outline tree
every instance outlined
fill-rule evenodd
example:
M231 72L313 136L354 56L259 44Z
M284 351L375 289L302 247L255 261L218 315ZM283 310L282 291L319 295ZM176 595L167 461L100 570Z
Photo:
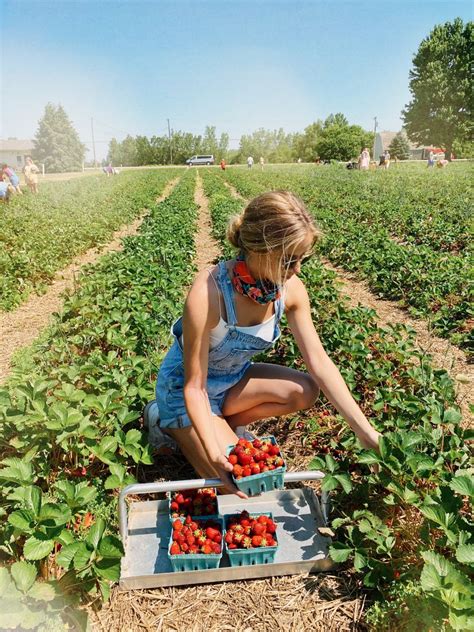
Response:
M64 172L81 170L85 155L86 147L80 140L78 135L66 113L61 105L55 106L48 102L43 116L38 123L38 129L35 136L34 143L33 157L37 162L44 163L47 172Z
M316 145L316 149L320 158L325 159L346 161L357 157L364 146L371 146L373 139L373 133L365 131L362 127L355 125L349 125L347 120L340 112L335 115L331 115L325 120Z
M398 132L393 139L388 149L390 154L392 158L397 158L401 160L405 160L409 158L409 144L407 138L403 132Z
M297 161L299 157L305 162L314 162L314 161L318 154L317 147L318 140L319 140L322 128L322 122L319 120L306 127L303 134L295 134L293 140L293 158Z
M454 141L468 140L473 130L473 105L474 95L471 71L474 60L474 22L468 22L465 26L460 17L451 22L435 26L428 37L422 41L416 54L413 59L413 67L409 74L410 80L409 85L413 98L403 111L402 115L409 138L421 144L431 144L443 147L448 160L450 160Z

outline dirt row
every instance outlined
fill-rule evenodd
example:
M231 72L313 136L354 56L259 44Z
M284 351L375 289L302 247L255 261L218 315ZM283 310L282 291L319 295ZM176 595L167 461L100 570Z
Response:
M60 311L62 304L62 295L67 290L74 290L76 286L76 281L83 267L88 264L94 264L99 258L112 251L118 251L122 249L122 241L125 237L135 235L148 212L146 209L133 223L122 228L114 233L110 242L103 247L94 247L74 259L70 265L55 274L55 278L43 296L33 295L28 301L12 312L0 314L0 383L6 379L11 369L12 358L16 352L32 343L47 325L53 313ZM155 201L159 203L169 196L179 178L175 178L167 184L162 194Z

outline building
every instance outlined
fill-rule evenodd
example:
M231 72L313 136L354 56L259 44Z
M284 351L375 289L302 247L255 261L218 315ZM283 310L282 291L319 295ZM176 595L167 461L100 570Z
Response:
M416 160L426 160L428 157L431 150L439 157L444 157L444 150L442 149L429 146L418 145L408 140L409 148L409 159ZM398 132L385 131L376 133L375 144L375 153L374 158L377 162L380 157L389 147L397 133Z
M25 164L26 157L30 155L34 149L34 144L32 140L26 139L9 138L5 140L0 138L0 163L6 163L13 168L17 170L22 170Z

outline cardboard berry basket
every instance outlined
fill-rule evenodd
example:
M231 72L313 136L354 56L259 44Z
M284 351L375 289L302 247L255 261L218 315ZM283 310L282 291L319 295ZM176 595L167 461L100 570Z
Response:
M222 517L217 515L207 516L198 518L195 520L204 522L208 520L212 520L220 525L222 536L221 553L206 554L202 553L194 554L185 553L177 555L171 555L170 550L173 541L170 534L168 546L168 557L174 572L192 571L214 569L219 567L222 556L224 541L224 521ZM177 518L184 523L184 517Z
M177 518L185 517L188 514L179 514L173 515L173 511L171 509L171 504L173 495L180 492L193 491L200 491L198 490L183 490L185 489L174 492L166 491L166 496L168 503L169 514L169 518L171 523ZM212 490L216 496L215 501L215 513L210 515L204 514L192 513L191 515L193 519L197 519L213 517L217 512L218 507L217 500L217 491L215 487L207 488Z
M274 562L276 553L278 549L278 540L277 533L274 534L274 538L277 542L277 546L259 547L244 549L230 549L225 541L225 535L227 531L228 521L234 517L239 517L240 514L225 514L224 519L226 529L224 535L223 540L230 564L230 566L247 566L259 564L269 564ZM273 513L262 512L260 513L250 514L249 518L254 519L261 515L267 516L273 520Z
M258 474L251 475L238 480L232 475L233 480L236 486L248 496L255 496L266 492L280 489L284 489L284 484L285 474L287 469L285 456L280 452L280 457L284 459L285 465L276 469ZM263 441L270 440L273 445L277 445L277 441L273 435L259 438ZM236 446L232 445L227 447L226 456L228 457L231 451Z

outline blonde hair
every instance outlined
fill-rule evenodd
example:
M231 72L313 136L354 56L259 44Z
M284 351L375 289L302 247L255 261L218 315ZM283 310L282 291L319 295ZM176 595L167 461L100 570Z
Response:
M312 246L322 234L301 199L289 191L278 190L265 193L251 200L241 215L231 218L227 230L227 239L232 245L245 253L252 252L263 255L275 253L282 259L287 256L292 256L296 248L310 237Z

